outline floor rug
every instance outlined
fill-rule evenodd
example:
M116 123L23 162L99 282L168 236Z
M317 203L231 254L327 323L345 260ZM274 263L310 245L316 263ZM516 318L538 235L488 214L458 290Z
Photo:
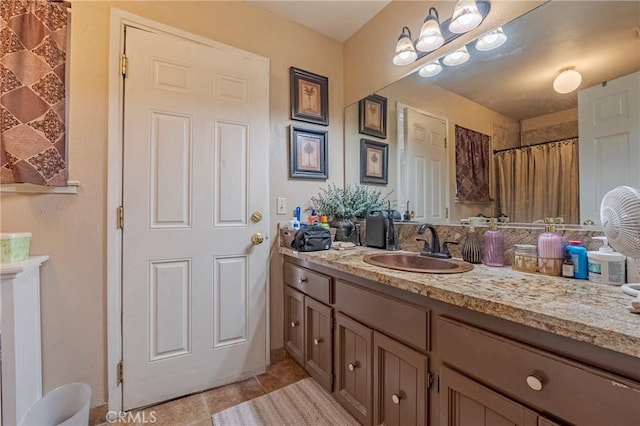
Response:
M277 426L282 425L291 426L352 425L356 426L360 424L342 407L312 378L306 378L281 389L229 408L213 415L213 422L215 426Z

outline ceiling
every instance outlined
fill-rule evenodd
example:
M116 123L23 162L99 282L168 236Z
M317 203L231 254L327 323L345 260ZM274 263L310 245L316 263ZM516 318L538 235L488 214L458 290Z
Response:
M640 70L640 1L551 1L502 27L509 38L504 45L490 52L478 52L472 44L467 46L472 57L466 64L451 68L447 67L438 75L430 79L419 77L417 73L409 77L422 85L432 83L515 119L524 119L577 107L577 91L565 95L554 92L552 82L561 70L573 67L583 75L580 90Z
M340 42L345 41L388 4L391 0L358 0L346 1L326 0L322 1L316 0L296 0L278 1L246 0L249 4L266 10L316 31Z

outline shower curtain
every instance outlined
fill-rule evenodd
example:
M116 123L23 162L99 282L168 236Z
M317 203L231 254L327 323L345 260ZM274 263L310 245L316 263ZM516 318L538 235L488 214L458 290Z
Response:
M499 187L502 213L508 215L511 222L520 222L529 223L549 217L562 217L566 223L579 223L579 195L577 137L560 141L502 151L495 154L498 168Z
M1 107L0 126L0 183L28 183L53 186L67 185L65 97L65 76L68 16L65 4L42 0L21 0L3 1L0 10L0 72L1 84L0 101Z

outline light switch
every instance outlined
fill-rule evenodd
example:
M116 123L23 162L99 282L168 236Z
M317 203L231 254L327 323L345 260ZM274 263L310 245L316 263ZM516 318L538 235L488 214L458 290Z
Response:
M287 199L284 197L278 197L277 200L277 214L280 215L286 215L287 213Z

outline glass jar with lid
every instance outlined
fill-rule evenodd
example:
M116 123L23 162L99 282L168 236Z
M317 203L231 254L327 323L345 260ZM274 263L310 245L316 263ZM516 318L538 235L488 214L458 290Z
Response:
M514 244L514 260L512 268L519 271L536 273L538 269L538 253L536 245L524 244Z

